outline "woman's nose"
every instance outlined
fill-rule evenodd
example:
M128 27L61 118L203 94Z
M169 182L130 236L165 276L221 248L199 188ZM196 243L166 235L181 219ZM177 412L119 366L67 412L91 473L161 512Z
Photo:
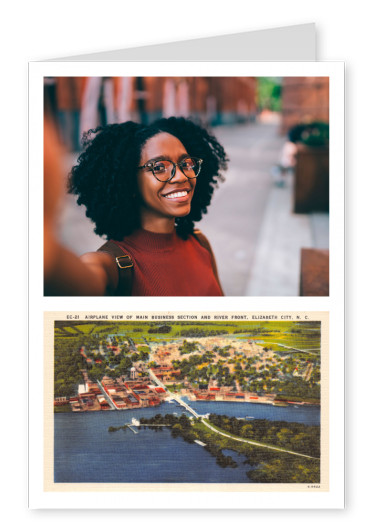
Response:
M188 179L181 169L178 165L177 166L176 164L171 173L171 178L169 182L173 182L172 181L176 182L188 180Z

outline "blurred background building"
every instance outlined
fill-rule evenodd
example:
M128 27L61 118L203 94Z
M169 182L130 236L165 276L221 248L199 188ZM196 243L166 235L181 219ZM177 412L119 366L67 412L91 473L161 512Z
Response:
M52 114L67 151L66 165L67 174L79 155L82 134L89 129L110 123L132 120L147 124L160 117L183 116L200 121L210 128L224 147L230 159L226 179L215 192L207 215L198 225L209 238L217 258L219 272L225 293L232 296L246 295L261 296L328 295L329 282L329 79L324 77L291 77L281 78L227 77L58 77L45 79L45 94L46 112ZM60 219L60 235L62 242L78 254L97 249L103 240L94 234L92 223L85 216L85 209L76 205L74 197L67 195Z

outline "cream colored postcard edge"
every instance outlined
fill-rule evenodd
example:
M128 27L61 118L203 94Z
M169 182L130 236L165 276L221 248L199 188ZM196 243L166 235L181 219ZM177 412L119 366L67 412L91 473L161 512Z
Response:
M116 322L127 321L135 322L139 321L158 322L166 320L173 321L208 322L220 319L224 322L233 321L288 321L303 322L307 320L321 321L321 470L321 480L319 484L204 484L152 483L53 483L53 450L54 446L53 399L54 339L54 320L68 320L72 325L75 321L100 321L104 319L112 320L115 312L91 311L93 312L75 312L74 316L66 312L45 312L44 319L45 330L44 361L44 491L50 493L91 493L92 495L100 493L138 493L141 497L146 493L192 493L196 492L217 493L303 493L307 496L328 492L330 480L329 475L329 319L328 312L260 312L217 312L205 313L206 319L201 319L202 312L188 312L184 316L179 312L144 312L142 319L137 318L139 312L124 312ZM169 507L168 498L165 506ZM144 507L148 507L146 499ZM124 499L124 507L128 506Z

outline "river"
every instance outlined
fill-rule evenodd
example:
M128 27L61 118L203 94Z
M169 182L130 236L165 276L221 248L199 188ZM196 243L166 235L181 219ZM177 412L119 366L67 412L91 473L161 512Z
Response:
M135 434L129 429L109 433L108 429L111 425L116 427L131 422L131 418L151 417L159 413L163 415L167 413L187 413L185 409L174 403L165 403L158 407L121 411L113 411L82 413L55 413L54 418L54 477L56 483L245 483L249 483L246 473L250 467L244 464L244 458L230 451L224 452L234 458L238 464L237 468L221 468L213 457L202 446L187 443L180 438L172 438L169 428L163 428L157 432L147 429L141 429ZM320 425L320 408L315 406L298 406L279 407L262 404L219 402L191 402L190 404L200 415L211 412L240 418L248 417L304 423L310 425Z

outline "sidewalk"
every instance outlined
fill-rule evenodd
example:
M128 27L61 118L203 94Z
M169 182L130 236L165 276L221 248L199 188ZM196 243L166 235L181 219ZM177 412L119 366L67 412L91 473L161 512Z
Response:
M252 265L244 295L253 296L299 296L300 268L300 248L318 248L322 249L329 248L329 215L324 213L309 214L309 215L292 213L293 197L293 181L291 177L284 188L274 187L270 191Z

